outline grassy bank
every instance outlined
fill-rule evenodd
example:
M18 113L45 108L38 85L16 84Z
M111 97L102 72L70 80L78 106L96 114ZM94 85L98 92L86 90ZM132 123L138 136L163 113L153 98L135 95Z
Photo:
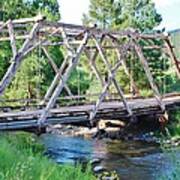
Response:
M21 133L11 134L5 134L7 135L1 134L0 137L0 180L82 180L80 179L87 180L91 180L95 179L89 167L84 173L81 167L74 167L67 165L58 165L45 157L43 155L44 148L41 144L37 142L36 137L29 134Z

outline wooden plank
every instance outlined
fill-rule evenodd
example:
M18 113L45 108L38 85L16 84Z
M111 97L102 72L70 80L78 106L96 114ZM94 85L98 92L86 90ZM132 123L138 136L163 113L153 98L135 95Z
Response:
M17 37L16 35L16 40L23 40L29 38L29 35L18 35ZM9 37L0 37L0 42L10 41L12 39Z
M45 19L45 17L40 14L36 16L31 18L23 18L12 20L12 23L15 24L21 24L28 23L37 22L41 21ZM0 24L1 25L5 23L1 21Z
M112 34L112 35L120 37L121 36L128 36L133 35L134 37L146 39L164 39L167 37L163 34L157 34L159 33L150 34L143 34L139 33L134 30L125 30L117 31L105 29L101 29L92 27L83 26L79 25L69 24L65 23L57 22L44 21L43 24L46 27L57 27L55 28L61 27L66 30L67 34L71 34L71 32L76 30L76 32L75 36L76 36L81 33L87 30L92 34L101 36L107 34Z
M88 51L86 47L85 52L85 53L88 59L89 59L90 65L90 66L95 74L98 81L99 80L103 89L104 85L105 87L105 82L102 77L102 76L98 70L98 69L95 62L97 58L98 54L98 50L96 46L96 52L95 50L94 54L90 55L89 51ZM102 37L101 35L100 42L98 43L102 44L105 36L103 35ZM109 98L111 98L110 93L107 94Z
M85 43L86 45L89 37L89 34L87 33L85 33L83 40L81 44L77 50L76 55L77 56L72 57L70 65L69 65L64 74L62 79L60 81L58 85L55 89L46 107L43 111L43 112L40 117L38 121L39 126L42 126L44 124L49 113L49 111L54 105L64 86L64 85L67 81L73 69L75 68L79 61L80 56L85 47Z
M63 123L84 122L84 121L88 122L88 117L86 112L92 110L94 106L91 104L92 105L78 106L66 107L58 109L54 109L50 110L52 115L48 117L47 122L49 124ZM36 111L35 112L29 111L24 112L26 113L22 112L8 113L0 114L1 117L0 120L0 130L18 129L21 128L30 127L34 127L32 126L38 127L37 121L36 119L32 119L29 115L36 113L39 114L41 111L40 112ZM128 116L126 116L126 111L124 108L123 104L121 102L113 101L114 102L103 103L96 116L96 120L103 118L106 119L114 119L118 120L124 117L124 118ZM136 116L146 115L153 114L160 114L163 112L159 110L158 104L155 98L150 98L146 99L141 99L129 100L129 102L133 108L133 111ZM163 101L167 108L168 109L170 109L176 104L180 106L180 95L174 95L173 97L168 95L166 98L163 98ZM14 119L11 121L2 121L1 119L5 117L10 117ZM20 115L26 115L24 114L28 115L28 116L24 116L23 119L18 119Z

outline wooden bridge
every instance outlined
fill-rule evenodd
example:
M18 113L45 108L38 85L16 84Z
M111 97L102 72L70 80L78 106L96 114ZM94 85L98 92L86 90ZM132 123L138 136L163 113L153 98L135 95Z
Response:
M0 22L0 42L8 41L12 49L12 54L11 63L0 83L0 94L1 98L0 117L0 130L6 130L43 127L49 124L64 123L81 123L86 122L92 125L100 119L124 119L132 121L137 117L144 115L163 115L167 110L180 105L180 95L178 92L171 94L160 94L159 90L152 75L152 70L149 66L147 57L144 54L144 50L155 50L160 51L166 55L170 61L172 67L176 72L177 77L180 78L180 63L176 57L171 44L169 36L157 33L151 34L142 34L132 29L123 31L114 31L103 29L98 29L96 26L92 27L88 27L57 22L50 22L40 15L36 17L14 20L9 20L6 22ZM25 99L17 100L8 100L4 98L3 94L12 81L17 72L20 68L21 64L29 54L37 48L41 48L47 58L48 62L52 67L56 74L44 98L40 100ZM102 87L102 91L95 95L85 93L80 95L74 95L68 85L68 81L73 70L81 65L82 61L88 63L91 72L99 82ZM144 98L138 95L138 88L131 72L128 62L129 56L133 54L137 60L138 59L144 71L150 87L153 93L152 97ZM60 67L57 66L48 52L48 46L57 46L61 47L65 57ZM120 68L123 68L133 92L133 96L128 95L124 93L123 89L117 79L117 74ZM102 60L103 65L106 69L107 74L102 74L98 68L96 62L98 58ZM72 100L77 103L67 106L63 105L64 100ZM115 58L113 62L110 61L108 55L113 53ZM161 45L157 46L152 42L156 40L161 41ZM67 93L67 97L62 96L63 91ZM112 92L112 84L116 92ZM18 49L17 42L22 46ZM93 96L96 100L89 101ZM17 102L22 104L17 106ZM148 43L142 43L143 40Z

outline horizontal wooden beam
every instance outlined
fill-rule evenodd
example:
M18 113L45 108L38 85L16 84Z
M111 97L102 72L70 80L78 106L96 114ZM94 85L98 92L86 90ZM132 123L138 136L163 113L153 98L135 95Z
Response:
M41 21L45 19L45 16L43 16L39 14L40 15L34 16L36 17L24 18L12 20L12 23L15 24L20 24L29 23ZM4 22L2 21L0 21L0 26L4 24Z

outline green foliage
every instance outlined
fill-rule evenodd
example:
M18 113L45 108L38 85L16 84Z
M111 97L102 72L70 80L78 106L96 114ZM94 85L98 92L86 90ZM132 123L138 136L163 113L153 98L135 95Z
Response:
M70 88L71 89L73 94L84 94L89 87L90 81L89 74L82 69L81 67L77 67L72 73L68 81L68 84Z
M43 81L43 77L40 73L41 66L40 61L44 60L42 59L40 60L37 56L36 54L32 54L26 58L21 65L21 67L17 73L11 85L7 91L5 95L5 97L10 98L14 96L15 97L18 99L19 98L37 98L39 93L38 91L39 83L40 85Z
M19 71L10 86L7 90L5 96L7 98L36 98L42 96L46 92L47 88L53 79L54 73L48 65L47 60L42 54L39 50L32 53L26 58L24 60ZM11 0L7 1L0 1L0 20L5 21L9 19L24 18L35 16L39 13L45 15L47 19L52 20L59 20L60 16L59 13L58 4L56 0ZM0 78L2 78L10 64L10 60L12 56L11 48L9 42L1 42L0 45ZM59 66L62 61L62 54L59 48L54 47L50 49L50 56L51 54ZM22 44L22 42L15 43L19 49Z
M83 173L81 166L75 167L68 165L58 165L48 159L41 154L42 150L36 142L35 137L28 134L9 134L5 136L3 135L0 136L0 147L1 145L0 152L0 180L6 180L4 179L13 180L33 180L37 179L42 180L57 180L61 179L63 180L72 179L77 180L82 179L87 180L91 180L95 179L91 171L91 169L89 166Z
M89 11L86 15L85 13L83 19L84 24L91 24L89 23L97 24L101 28L108 28L120 30L122 29L133 28L140 31L140 32L144 32L148 33L153 31L154 27L158 26L162 20L161 16L157 12L154 4L152 0L106 0L108 1L102 0L91 0L90 3ZM168 69L167 60L162 54L162 53L156 50L144 50L144 56L148 59L149 65L153 73L153 77L155 78L156 82L161 89L163 82L165 76L163 72ZM145 88L146 89L150 87L141 64L135 53L131 53L128 58L127 64L137 85L141 89ZM117 79L123 88L123 90L127 93L129 92L130 86L129 80L124 72L121 68L117 75ZM143 41L145 40L139 42L141 46L145 45L149 46L153 45L157 45L161 46L162 42L158 40L154 41ZM99 56L97 60L97 65L101 72L107 72L101 62ZM111 63L114 59L118 59L112 54L107 53L109 58L108 59ZM123 43L127 40L123 39L118 40Z
M141 91L139 92L142 97L152 97L153 95L153 91L148 89L141 89L143 90L139 90Z
M162 19L160 15L156 11L154 3L150 0L90 0L90 6L88 14L85 14L83 20L84 18L84 23L92 23L96 24L100 27L106 27L110 28L122 29L131 27L143 31L152 30L154 27L159 25Z
M9 19L15 19L29 17L35 16L39 13L41 12L44 15L49 19L54 20L59 20L60 16L59 17L58 5L56 0L10 0L6 1L0 1L0 20L3 21L1 20L5 21Z

